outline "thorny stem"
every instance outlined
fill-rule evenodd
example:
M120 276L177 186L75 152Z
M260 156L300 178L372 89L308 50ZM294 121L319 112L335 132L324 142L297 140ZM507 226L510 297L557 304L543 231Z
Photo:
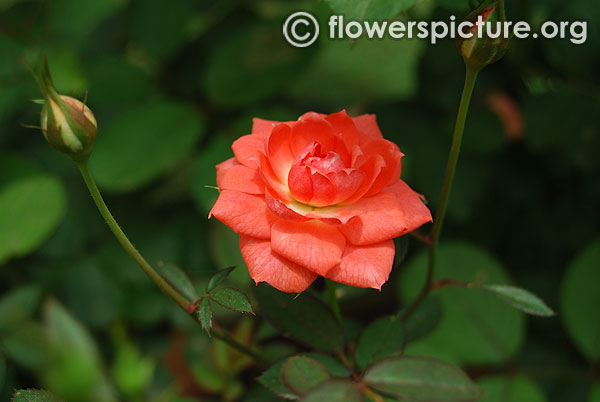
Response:
M197 322L195 314L198 305L191 302L161 276L154 269L146 260L135 247L128 238L114 218L103 199L94 179L87 161L77 164L87 187L100 213L112 232L123 248L128 253L147 276L170 298L183 310ZM212 335L239 351L251 357L260 365L264 365L264 359L257 353L234 339L228 334L214 327L211 332Z
M437 247L445 216L459 156L466 119L474 87L479 71L467 65L465 81L454 131L453 139L450 151L439 204L435 214L434 222L432 230L429 236L430 241L429 248L429 254L427 274L424 285L416 299L407 308L401 315L403 320L407 319L427 296L431 290L434 276Z

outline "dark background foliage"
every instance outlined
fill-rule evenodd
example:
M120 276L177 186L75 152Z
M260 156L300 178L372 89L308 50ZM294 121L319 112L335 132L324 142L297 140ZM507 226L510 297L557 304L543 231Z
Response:
M216 197L214 164L231 157L230 142L251 130L251 118L292 119L309 110L330 113L345 108L351 115L375 112L385 137L398 143L404 153L402 178L429 200L432 209L437 203L465 68L452 39L431 46L427 41L360 40L355 42L322 40L308 49L294 49L284 42L280 25L291 11L311 10L324 21L332 8L353 13L343 1L137 0L0 0L0 339L0 400L8 400L14 388L47 388L70 400L93 400L170 401L221 400L267 401L277 399L253 380L261 372L225 345L212 341L149 282L117 244L98 215L72 162L48 147L39 131L23 128L20 123L38 125L39 106L27 101L40 95L22 61L35 65L47 54L58 89L81 99L89 91L88 103L99 121L99 134L91 164L109 205L136 245L153 261L176 262L202 287L215 270L234 265L240 266L228 280L232 286L251 292L254 286L247 274L233 232L206 216ZM488 392L487 401L600 401L598 366L600 359L600 240L598 233L600 218L600 81L600 10L596 0L507 1L508 17L538 25L545 20L588 20L588 43L576 46L565 40L513 40L507 57L480 74L468 122L440 254L439 276L517 284L538 294L559 313L554 319L526 318L488 298L461 294L459 288L439 291L446 314L434 333L413 345L409 352L434 356L462 365ZM396 311L417 292L424 269L424 247L411 237L406 261L397 267L382 291L340 288L341 304L349 340L375 317ZM273 361L302 347L279 338L261 319L217 310L216 322L247 344L260 341L262 353ZM465 16L467 0L421 0L398 17L422 20L448 20L451 15ZM390 8L374 9L372 18L390 18ZM323 284L317 281L312 290L321 295Z

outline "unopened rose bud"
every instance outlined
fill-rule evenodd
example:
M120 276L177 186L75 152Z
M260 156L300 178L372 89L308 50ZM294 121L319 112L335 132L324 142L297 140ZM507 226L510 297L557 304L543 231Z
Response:
M77 162L85 162L90 156L97 133L97 122L92 112L83 102L68 96L60 95L57 91L52 82L47 64L41 70L42 79L40 86L44 99L44 103L41 116L41 127L44 135L49 144L56 149L67 154Z
M466 20L474 24L468 32L473 36L469 38L464 38L459 35L457 42L457 46L467 65L472 68L478 70L501 59L507 51L510 38L508 32L504 32L505 19L500 11L499 2L484 1L478 8L466 17Z

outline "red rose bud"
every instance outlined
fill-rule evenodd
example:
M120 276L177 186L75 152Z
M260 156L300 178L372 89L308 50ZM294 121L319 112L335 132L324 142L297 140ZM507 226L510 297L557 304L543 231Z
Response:
M67 154L77 162L85 162L90 156L97 133L97 122L92 112L83 102L68 96L60 95L52 83L47 63L41 69L42 80L39 84L44 98L44 103L41 116L41 127L44 135L49 144L56 149Z
M500 9L498 2L484 1L478 8L466 17L466 21L472 22L474 25L467 33L473 34L471 38L463 38L459 35L457 42L457 46L464 59L466 64L470 67L479 70L501 59L507 51L510 38L505 36L504 27L505 19Z

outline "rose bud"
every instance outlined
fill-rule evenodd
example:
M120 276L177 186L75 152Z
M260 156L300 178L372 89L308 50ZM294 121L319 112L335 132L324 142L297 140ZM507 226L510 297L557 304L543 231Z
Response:
M44 135L49 144L56 149L67 154L77 162L85 162L90 156L97 133L97 122L91 110L82 102L74 98L59 94L53 84L50 75L47 62L41 69L42 82L39 82L44 99L41 117L41 127Z
M467 65L472 68L478 70L501 59L507 51L510 38L503 33L505 19L501 11L497 2L484 1L478 8L466 17L466 20L475 25L464 34L472 34L471 38L464 38L459 34L457 41L457 46ZM483 24L480 30L478 25L480 21ZM490 36L498 36L495 38Z
M329 115L310 112L303 115L296 121L280 122L255 119L251 134L243 136L232 144L234 157L216 166L220 194L210 214L240 234L240 247L250 275L256 283L266 282L280 291L295 293L305 290L319 275L336 282L358 287L379 289L387 280L392 269L395 252L393 238L405 235L433 219L421 196L400 179L402 153L396 144L384 139L373 114L351 117L342 111Z

